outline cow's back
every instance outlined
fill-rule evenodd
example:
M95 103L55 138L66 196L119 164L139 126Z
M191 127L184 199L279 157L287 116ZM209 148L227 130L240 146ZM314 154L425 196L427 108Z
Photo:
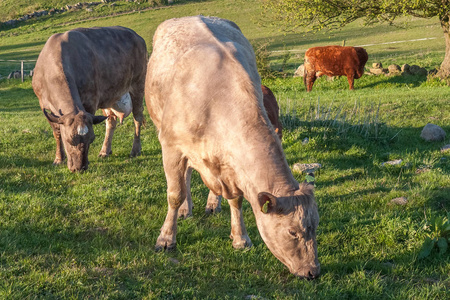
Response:
M233 80L242 81L240 85L248 83L251 87L249 93L257 92L262 105L262 97L260 87L260 78L257 71L252 47L242 34L238 26L231 21L210 17L197 16L177 19L169 19L158 26L153 39L153 51L148 65L146 83L146 100L150 115L156 126L160 128L164 109L173 104L176 110L177 103L169 103L172 99L189 98L188 102L193 105L203 105L192 101L208 98L212 92L222 92L230 87ZM228 90L229 94L238 93L234 90ZM215 105L210 103L208 108L213 109ZM196 107L191 107L194 114ZM225 98L223 94L217 97Z
M319 76L323 75L332 76L336 76L347 75L348 70L355 70L359 69L359 57L357 52L354 47L332 46L325 46L323 47L313 47L308 49L305 54L305 72L312 70L319 72Z
M49 38L39 56L35 69L35 76L33 80L33 87L41 102L41 107L49 109L55 106L55 102L67 97L67 95L39 95L43 93L55 93L56 89L61 89L61 93L70 93L75 102L81 102L86 111L93 113L99 108L108 108L118 101L122 95L130 90L130 82L145 78L147 51L145 41L131 29L117 26L111 27L78 28L59 34L55 34Z

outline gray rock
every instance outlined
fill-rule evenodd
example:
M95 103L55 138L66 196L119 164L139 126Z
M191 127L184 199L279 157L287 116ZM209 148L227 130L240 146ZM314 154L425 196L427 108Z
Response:
M401 71L401 70L400 66L395 64L390 64L392 65L389 65L388 69L389 73L396 74L396 73L400 73Z
M424 68L420 68L415 74L416 75L422 76L426 76L428 75L428 71Z
M446 135L445 131L439 126L434 124L428 123L423 129L420 136L426 141L432 142L437 141L442 141L445 139Z
M392 166L399 165L404 161L401 159L397 159L399 160L395 160L384 162L380 165L382 166L390 165Z
M378 63L373 63L372 66L372 68L379 69L383 68L382 67L382 63L380 62L376 62Z
M401 66L401 71L404 73L409 73L410 71L410 65L406 64L405 64Z
M419 72L420 74L422 68L420 66L416 65L411 65L409 69L409 72L414 75L419 75Z
M304 66L303 64L299 66L295 72L293 77L303 77L304 75Z
M408 201L406 197L397 197L399 198L395 198L390 201L391 203L399 205L405 205L409 202Z
M388 72L388 69L382 68L372 68L371 67L370 72L376 75L380 75L389 73Z
M441 148L441 152L449 152L450 150L450 144L448 144L446 145Z
M305 164L297 163L293 165L292 170L301 173L313 173L318 170L322 167L320 163L315 163Z

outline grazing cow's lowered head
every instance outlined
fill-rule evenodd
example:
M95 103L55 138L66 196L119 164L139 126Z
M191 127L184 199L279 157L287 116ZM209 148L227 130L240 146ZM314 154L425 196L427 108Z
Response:
M88 152L90 144L94 141L95 135L92 126L93 124L97 124L105 120L108 117L100 116L95 116L89 113L84 112L80 112L77 114L67 114L60 117L57 116L52 113L48 114L45 109L43 111L48 120L52 123L58 124L60 130L61 138L67 157L67 163L68 167L71 172L87 170L89 162L88 159Z
M231 217L231 236L233 248L241 249L252 245L246 230L242 213L243 196L251 204L261 236L271 252L297 276L314 279L321 273L317 255L316 232L319 219L312 186L305 183L299 184L292 174L282 149L281 141L274 130L279 126L272 125L263 103L263 92L253 49L236 24L230 21L213 17L195 16L168 20L158 26L153 39L153 50L147 69L145 98L150 116L158 130L167 184L168 211L156 244L156 250L170 250L176 247L177 221L180 208L190 192L190 173L193 169L199 172L203 181L213 194L228 199Z
M299 190L295 191L292 196L278 198L269 193L261 192L258 196L258 201L261 208L261 214L256 218L260 234L267 246L278 259L289 268L290 272L299 277L311 279L318 277L320 272L320 266L317 253L316 232L319 221L319 217L317 205L314 199L313 186L308 184L302 184Z

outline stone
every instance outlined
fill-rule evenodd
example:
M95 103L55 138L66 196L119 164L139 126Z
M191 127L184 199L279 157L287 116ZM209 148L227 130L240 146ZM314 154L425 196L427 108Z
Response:
M401 66L401 71L404 73L409 73L410 67L410 65L406 64L405 64Z
M414 75L416 75L419 71L421 67L417 65L411 65L409 69L409 72Z
M396 73L400 73L401 71L401 70L400 66L395 64L390 64L392 65L389 65L388 69L389 73L396 74Z
M303 77L304 75L304 66L303 64L299 66L295 72L293 77Z
M426 76L428 75L428 71L424 68L420 68L420 69L416 71L415 75L422 76Z
M441 152L450 152L450 144L448 144L446 145L441 148Z
M384 162L380 165L382 166L391 165L391 166L400 165L403 161L402 159L399 159L395 160Z
M445 139L446 135L445 131L439 126L434 124L428 123L422 130L421 134L420 136L426 141L431 142L438 141L442 141Z
M437 74L439 70L435 68L433 69L428 71L428 75L434 76L437 75Z
M390 203L396 204L399 205L405 205L409 202L408 201L406 197L397 197L399 198L395 198L390 201Z
M376 63L374 63L372 64L372 68L379 69L383 68L382 67L382 63L380 62Z
M308 173L313 173L318 170L322 167L320 163L315 163L305 164L297 163L293 165L292 170L301 173L305 173L310 174Z
M371 67L370 72L376 75L378 75L387 74L388 73L388 69L380 68L372 68Z

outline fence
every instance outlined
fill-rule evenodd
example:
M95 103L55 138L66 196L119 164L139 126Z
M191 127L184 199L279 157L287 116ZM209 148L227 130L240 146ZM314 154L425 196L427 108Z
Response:
M26 75L31 76L36 62L36 60L0 60L0 78L8 77L9 79L14 78L16 79L20 78L23 82Z

